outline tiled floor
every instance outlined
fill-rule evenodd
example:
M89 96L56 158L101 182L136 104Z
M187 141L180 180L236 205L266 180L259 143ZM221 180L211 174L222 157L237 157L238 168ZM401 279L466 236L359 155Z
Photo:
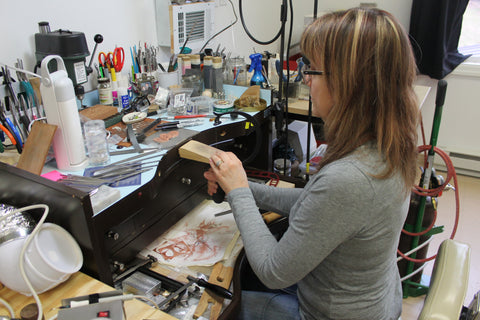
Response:
M460 216L457 230L455 240L468 244L471 248L471 257L469 285L464 305L468 305L476 292L480 291L480 218L480 179L476 178L458 175L458 187L460 203ZM455 212L455 195L453 191L447 191L438 198L438 215L436 225L442 225L446 228L443 233L436 235L434 240L430 243L428 256L435 254L438 249L439 244L450 235L454 224ZM422 307L425 295L420 297L411 297L404 299L403 304L402 320L412 320L417 319ZM424 275L430 275L433 265L431 261L424 271ZM438 173L445 177L447 174ZM453 178L451 181L453 185Z

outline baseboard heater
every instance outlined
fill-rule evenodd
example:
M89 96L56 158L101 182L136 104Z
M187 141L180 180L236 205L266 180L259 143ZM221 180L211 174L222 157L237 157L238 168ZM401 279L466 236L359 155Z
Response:
M480 177L480 157L472 155L459 153L455 152L447 152L454 166L457 173L462 174ZM440 170L446 170L446 166L440 156L436 156L434 163L435 167Z

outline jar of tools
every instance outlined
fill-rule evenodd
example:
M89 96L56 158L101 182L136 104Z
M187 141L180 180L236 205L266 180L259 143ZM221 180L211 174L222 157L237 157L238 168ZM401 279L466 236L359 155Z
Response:
M245 61L242 57L236 57L234 58L230 58L226 60L226 64L224 73L224 77L225 83L230 84L243 86L247 86L247 73Z

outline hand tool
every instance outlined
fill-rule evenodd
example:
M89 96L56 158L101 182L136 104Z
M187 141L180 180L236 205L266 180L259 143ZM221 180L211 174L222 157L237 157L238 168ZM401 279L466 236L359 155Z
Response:
M122 70L124 63L125 57L125 53L123 48L121 47L116 47L113 52L113 64L112 64L116 72L120 72Z
M133 147L136 152L141 153L143 152L137 140L133 127L131 123L127 124L127 135L128 139L131 143Z
M167 70L167 72L172 72L176 70L177 58L177 54L173 54L170 58L169 60L169 64Z
M11 79L10 72L7 66L2 68L4 79L5 84L8 90L8 95L9 99L5 100L7 107L10 99L13 105L10 109L11 114L15 125L20 135L21 141L26 140L27 134L23 129L20 123L19 118L21 115L19 107L19 102L16 95L12 85L12 81ZM17 112L17 115L14 113Z
M103 179L107 179L112 177L116 179L123 176L146 171L146 169L156 168L157 164L146 166L141 165L143 164L137 164L139 165L134 165L130 167L119 168L113 171L103 173L94 175L97 178Z
M28 134L30 130L29 131L30 124L33 119L28 116L28 109L29 109L27 100L25 99L25 95L20 93L18 98L20 107L22 109L23 113L24 114L19 114L20 116L20 120L22 124L24 127L24 129L27 133Z
M111 186L120 181L142 173L151 170L151 168L146 168L148 169L144 169L124 174L118 174L114 177L109 179L102 179L94 177L86 177L68 174L57 181L58 182L71 187L80 189L84 190L88 192L105 184Z
M160 303L159 302L158 306L160 309L172 301L179 297L179 295L180 295L192 285L196 282L192 280L190 280L190 281L182 286L178 289L172 293L164 300Z
M23 149L22 146L22 141L18 132L15 128L13 124L10 120L6 115L5 107L4 106L2 102L0 100L0 121L2 124L11 135L9 137L19 153L21 153Z
M233 295L231 291L220 286L209 282L201 278L196 278L191 276L187 276L188 281L192 281L198 285L212 292L220 297L228 299L232 299Z
M92 177L98 177L115 172L117 172L120 170L131 169L141 167L142 165L154 163L159 163L156 160L144 162L140 161L130 163L120 164L117 165L116 163L107 166L101 167L96 168L90 172Z
M1 124L0 125L0 130L4 132L10 140L14 146L15 144L16 146L17 142L12 134L6 127ZM0 144L1 150L0 152L3 152L4 150L3 144L1 142Z
M17 61L15 64L15 68L18 80L20 81L20 86L22 93L26 95L26 99L31 109L31 116L29 117L31 120L35 119L33 112L33 108L36 107L37 111L37 118L43 117L40 112L38 99L35 94L35 92L26 74L29 74L41 78L40 76L34 73L24 70L23 61L22 59L17 59Z
M185 121L180 122L176 121L175 122L167 123L159 125L155 128L156 131L161 130L166 130L182 128L187 127L200 125L204 123L203 119L194 119Z
M214 214L215 217L217 217L232 213L232 212L231 208L230 210L228 210Z
M118 275L113 277L113 282L117 282L124 279L131 274L138 270L139 268L144 267L148 267L148 268L153 264L157 262L156 258L150 255L147 256L148 260L144 260L137 264L128 268L127 269L127 270L122 273Z
M151 148L147 149L144 149L144 153L137 155L131 157L120 161L114 162L116 163L105 167L127 163L137 159L145 157L142 161L158 157L163 156L163 152L162 154L157 154L157 152L162 151L161 149L157 148Z
M23 92L20 94L24 96L24 97L27 104L29 110L29 114L27 114L31 122L32 121L41 117L41 116L38 105L36 105L36 99L34 91L32 86L29 82L23 81L20 83L20 87ZM35 115L34 109L36 109L37 115Z
M110 154L112 156L127 154L133 153L137 153L139 152L134 149L125 149L127 150L111 151ZM153 151L157 151L160 149L155 147L153 148L146 148L142 149L143 153L149 153Z
M93 177L99 177L112 172L115 172L122 169L128 169L137 168L142 166L146 164L150 164L153 163L158 164L158 160L144 162L140 161L131 163L119 164L118 166L115 162L114 164L96 169L91 172Z
M181 119L198 118L207 117L207 114L197 114L195 115L179 115L171 117L169 117L163 118L166 120L174 120Z
M105 67L109 69L113 66L114 62L113 61L113 53L111 52L106 53L104 52L100 52L98 57L99 63L102 68L106 68Z
M140 144L141 143L145 140L146 136L146 133L153 128L163 120L160 118L158 118L151 123L140 132L137 135L137 140Z

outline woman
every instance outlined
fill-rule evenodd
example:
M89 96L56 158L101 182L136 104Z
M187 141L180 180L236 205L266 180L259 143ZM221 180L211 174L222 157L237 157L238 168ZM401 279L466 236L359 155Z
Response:
M391 14L377 9L354 8L321 16L304 31L301 41L302 52L310 62L310 69L304 72L306 82L310 87L314 116L321 117L325 122L327 149L318 170L303 189L282 189L249 182L238 158L233 153L219 152L210 159L211 169L205 173L210 194L215 193L217 182L226 193L242 237L247 257L255 273L268 288L279 289L297 285L296 294L272 292L242 292L242 319L398 319L401 314L402 298L396 255L400 233L408 210L410 190L416 176L416 130L419 113L413 88L416 72L414 59L406 33ZM257 207L289 216L289 227L278 242L263 223Z

